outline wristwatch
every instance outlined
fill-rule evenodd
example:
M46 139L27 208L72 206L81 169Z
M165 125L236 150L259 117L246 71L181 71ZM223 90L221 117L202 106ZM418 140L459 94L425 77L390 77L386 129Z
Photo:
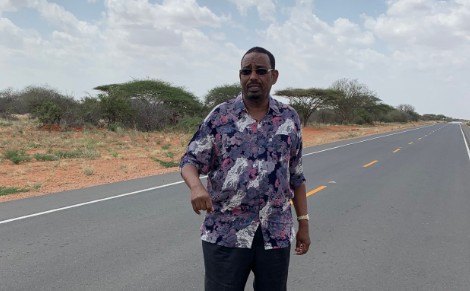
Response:
M307 220L308 222L309 218L309 215L307 214L299 216L297 218L298 221L303 220Z

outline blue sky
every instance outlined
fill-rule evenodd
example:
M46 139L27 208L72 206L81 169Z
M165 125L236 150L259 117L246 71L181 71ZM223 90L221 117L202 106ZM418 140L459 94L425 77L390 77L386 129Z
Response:
M77 99L98 93L92 89L100 85L147 78L163 80L185 88L202 98L212 87L238 82L238 72L241 55L252 46L263 46L275 54L280 77L273 90L291 87L307 88L311 87L326 88L340 78L356 79L376 93L383 102L390 105L411 104L419 114L431 113L460 118L470 119L470 1L466 0L261 0L75 0L0 0L0 90L11 88L19 90L31 85L47 85Z

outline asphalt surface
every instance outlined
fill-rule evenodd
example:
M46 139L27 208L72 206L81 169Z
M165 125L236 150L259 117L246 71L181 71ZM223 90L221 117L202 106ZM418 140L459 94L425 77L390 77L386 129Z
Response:
M292 256L289 277L289 290L470 290L470 152L463 136L469 136L468 128L457 124L438 124L431 126L345 141L304 149L304 168L307 180L309 210L311 217L310 230L312 241L310 252L303 256ZM0 203L0 290L203 290L203 269L199 228L203 218L193 213L189 203L189 192L178 173L174 173L9 202Z

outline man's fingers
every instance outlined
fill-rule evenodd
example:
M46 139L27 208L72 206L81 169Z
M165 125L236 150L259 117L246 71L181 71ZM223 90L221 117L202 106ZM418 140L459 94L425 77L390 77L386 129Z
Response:
M195 213L200 214L200 210L211 212L213 211L213 207L212 202L209 197L209 199L196 199L193 201L192 202L193 209Z
M308 250L307 250L303 248L297 248L296 251L296 255L301 255L305 254Z
M206 209L205 210L209 213L213 211L213 207L212 202L210 199L206 201L205 205Z
M195 203L196 202L192 202L193 211L197 214L198 214L199 216L200 212Z
M301 242L297 242L296 244L296 248L295 250L297 255L302 255L308 252L309 248L309 244L308 244Z

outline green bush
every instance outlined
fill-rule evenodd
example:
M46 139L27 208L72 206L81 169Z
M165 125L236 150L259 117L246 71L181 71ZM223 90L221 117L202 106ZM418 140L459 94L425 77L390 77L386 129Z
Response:
M1 119L0 120L0 127L9 127L13 125L13 123L9 121Z
M86 158L91 159L95 158L99 156L95 151L85 150L75 150L73 151L56 151L52 153L54 155L61 159L65 159L82 158Z
M369 124L373 124L373 120L371 114L365 110L361 109L356 112L357 115L354 121L354 123L359 124L357 125Z
M16 193L27 192L30 190L26 188L22 188L6 187L0 187L0 196L2 196Z
M115 123L109 123L108 126L108 130L113 131L111 132L122 133L124 132L124 128L122 124L117 122L113 122Z
M37 115L40 122L44 124L59 124L62 118L62 111L60 107L56 104L53 102L48 100L37 107L36 112Z
M38 161L52 161L59 160L59 157L53 154L44 154L38 153L34 155L34 158Z
M170 168L179 166L179 163L173 162L172 161L168 162L160 160L156 158L154 158L152 157L151 159L157 162L162 166L166 168Z
M4 158L8 160L9 160L15 164L18 164L22 162L27 162L31 160L31 158L26 154L24 150L20 150L14 149L12 150L6 150L4 154Z
M203 122L203 118L202 117L192 116L185 116L173 127L170 129L173 131L177 131L185 133L194 133L202 122Z

